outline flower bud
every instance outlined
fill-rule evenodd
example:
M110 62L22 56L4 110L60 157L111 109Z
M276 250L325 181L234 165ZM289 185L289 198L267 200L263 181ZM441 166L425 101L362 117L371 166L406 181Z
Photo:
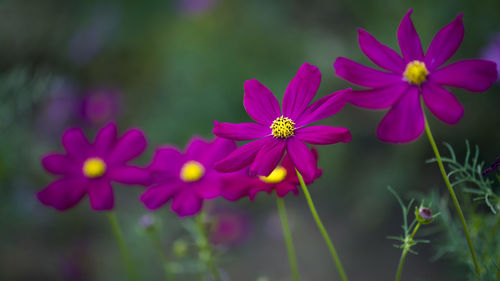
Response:
M418 207L420 208L415 208L415 214L417 221L421 224L428 224L432 222L433 218L433 214L431 210L429 208L425 207Z
M173 251L175 256L178 257L183 257L187 254L188 248L188 243L185 241L181 239L178 239L174 242L173 247Z

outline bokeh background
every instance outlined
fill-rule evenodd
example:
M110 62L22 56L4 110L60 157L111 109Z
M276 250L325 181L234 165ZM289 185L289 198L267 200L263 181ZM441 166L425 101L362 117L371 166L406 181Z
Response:
M280 99L288 83L304 61L317 65L324 76L317 98L351 85L335 76L332 65L336 57L343 56L371 65L357 46L357 28L361 27L389 46L397 49L396 29L408 8L415 9L412 17L425 49L436 32L461 12L467 32L463 44L452 60L485 56L500 58L500 2L496 0L396 1L359 1L175 0L122 1L4 0L0 2L0 280L31 280L126 280L118 249L104 214L91 210L87 199L70 211L58 212L38 202L34 194L53 179L43 171L39 161L44 152L61 151L60 136L67 127L82 126L92 138L98 128L110 120L116 120L122 131L132 126L141 127L149 138L148 152L136 163L147 164L156 146L169 143L183 147L193 134L210 138L213 120L237 123L250 121L242 105L244 80L256 78L271 89ZM319 212L331 234L351 280L392 280L401 253L386 236L401 234L402 217L398 204L386 188L389 184L406 199L435 190L447 196L437 166L425 163L433 154L425 136L408 145L393 145L380 142L374 132L384 113L367 111L349 105L338 114L320 123L350 128L353 136L351 143L318 148L323 177L309 188ZM218 199L205 203L205 209L219 224L212 235L219 256L218 265L232 281L283 281L291 279L274 196L261 193L253 203L246 199L233 203ZM476 94L453 90L465 107L465 116L458 125L448 126L431 117L430 122L437 142L450 142L461 156L465 151L465 138L481 148L481 158L490 164L500 152L500 88L497 83L486 93ZM302 195L286 197L301 275L305 281L340 280L322 239L313 222ZM148 212L138 200L142 188L115 185L116 209L142 280L161 280L163 276L155 248L141 227L140 218ZM198 280L196 247L189 233L189 219L179 219L166 207L152 214L158 222L164 251L175 262L176 280ZM463 280L466 269L447 255L433 260L442 230L437 223L426 232L433 243L417 246L418 255L409 255L403 274L404 280Z

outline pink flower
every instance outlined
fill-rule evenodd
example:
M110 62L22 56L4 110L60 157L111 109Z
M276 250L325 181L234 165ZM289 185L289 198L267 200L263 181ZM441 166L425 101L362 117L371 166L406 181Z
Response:
M305 62L287 88L283 98L282 111L276 97L263 85L254 79L244 82L244 106L248 114L258 123L244 123L238 124L214 122L213 133L218 136L238 141L255 140L240 147L223 160L217 163L216 168L223 172L233 172L249 166L250 175L259 175L268 176L276 167L287 151L292 163L308 182L314 178L317 168L314 156L305 143L317 145L323 145L350 141L351 135L348 129L340 127L333 127L322 125L307 127L305 126L335 114L342 109L346 102L345 98L351 90L343 90L328 95L309 105L317 92L321 79L321 74L317 68Z
M102 88L100 89L95 89L87 92L86 95L81 104L81 113L84 121L92 125L99 125L114 119L119 115L121 104L121 99L120 95L118 91Z
M340 57L335 61L334 66L337 75L355 84L368 88L367 90L355 90L348 98L352 104L369 109L379 109L390 108L377 129L377 135L383 141L395 143L403 143L413 141L421 135L425 127L424 116L420 96L431 112L439 119L448 124L456 124L462 118L464 111L462 106L455 96L445 88L445 86L458 87L474 92L486 91L498 77L495 63L488 61L476 59L464 60L441 67L445 62L455 53L462 41L464 34L464 28L461 14L454 20L439 31L432 41L426 53L424 55L419 37L410 18L412 10L410 9L400 24L397 34L402 57L398 53L377 41L373 36L359 28L359 45L364 54L376 64L388 71L381 71L364 66L348 59Z
M220 209L210 215L214 220L214 224L212 230L210 234L210 239L213 244L218 245L222 245L233 246L242 243L249 235L251 231L251 222L248 216L244 213L236 209L231 209L223 208L225 209Z
M286 154L281 163L267 177L263 176L253 177L248 176L248 168L240 172L227 174L224 178L225 185L221 195L226 199L232 201L236 201L247 195L253 201L258 193L263 191L269 194L276 190L276 196L285 197L289 192L293 192L296 196L300 192L297 188L300 183L293 164L288 154ZM307 184L312 184L314 180L320 177L322 173L322 169L316 169L316 170L313 180L304 182ZM311 149L316 161L317 162L318 154L316 149Z
M130 129L121 137L117 139L117 128L114 123L110 123L99 131L93 144L89 143L80 127L66 130L62 138L62 142L67 154L50 154L42 158L42 164L47 171L61 177L55 181L51 183L44 189L37 193L38 199L44 204L53 207L58 210L65 210L74 206L88 193L91 206L94 210L113 210L114 200L111 182L115 181L125 184L149 184L150 176L147 171L139 167L127 164L127 162L139 156L145 149L147 144L143 133L137 129Z
M176 147L163 147L156 150L152 163L148 167L152 174L153 179L152 184L141 196L141 200L149 209L154 210L161 207L170 200L173 201L171 206L172 210L180 216L188 216L196 214L200 211L204 199L211 199L220 195L222 187L221 174L213 168L215 162L225 157L236 148L236 144L232 141L220 138L217 138L210 143L199 138L195 137L191 141L183 154Z
M490 43L483 49L481 57L484 59L492 61L496 63L497 65L497 72L500 71L500 33L499 33L490 38ZM497 82L500 82L500 79L497 79Z

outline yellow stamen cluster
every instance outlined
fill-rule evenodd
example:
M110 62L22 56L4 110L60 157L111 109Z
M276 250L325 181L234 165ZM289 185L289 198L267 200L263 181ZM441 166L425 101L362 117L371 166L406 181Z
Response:
M285 139L293 135L294 133L295 128L295 124L290 118L281 116L275 119L270 127L272 130L272 135L277 138L280 138Z
M271 173L271 174L265 177L266 176L259 176L259 179L264 182L267 183L278 183L282 181L286 178L287 172L287 171L284 167L280 166L277 166Z
M421 85L424 81L425 82L429 73L424 62L416 60L414 60L407 64L406 68L403 74L404 80L405 80L411 84L417 85Z
M101 158L95 157L91 157L93 158L88 158L83 164L82 170L84 175L88 178L96 178L102 176L106 172L106 168L107 168L106 164Z
M196 161L187 161L183 166L180 173L180 177L183 181L188 182L192 182L197 181L204 175L205 171L205 170L204 166L200 163Z

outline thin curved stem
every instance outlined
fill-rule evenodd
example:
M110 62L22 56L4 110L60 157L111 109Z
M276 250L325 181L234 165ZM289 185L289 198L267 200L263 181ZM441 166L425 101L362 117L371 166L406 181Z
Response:
M139 279L132 260L122 232L116 215L113 211L109 211L107 214L111 227L119 247L122 258L127 272L131 281L139 281Z
M446 186L452 198L453 203L458 214L462 225L463 230L465 234L467 242L476 272L480 276L480 269L470 235L467 224L458 200L444 168L442 160L436 144L431 132L429 124L424 113L425 126L425 130L433 150L440 170Z
M296 170L297 175L298 177L309 207L315 221L330 251L332 257L334 261L339 272L340 277L344 281L348 280L337 253L333 244L317 212L309 192L303 178L301 174Z
M277 205L282 225L282 229L285 240L292 276L293 281L299 281L300 279L295 251L289 226L286 210L283 198L277 196Z
M402 272L403 265L407 254L411 246L411 244L413 241L415 235L421 224L419 222L415 227L410 237L407 241L408 245L405 245L401 256L400 259L396 275L395 281L400 281L401 276Z
M205 230L204 219L204 215L205 214L201 213L195 217L196 225L198 229L200 240L198 241L200 250L200 255L204 260L207 267L210 270L211 274L215 281L222 281L221 276L217 267L214 260L213 254L213 250L208 240L207 234Z

